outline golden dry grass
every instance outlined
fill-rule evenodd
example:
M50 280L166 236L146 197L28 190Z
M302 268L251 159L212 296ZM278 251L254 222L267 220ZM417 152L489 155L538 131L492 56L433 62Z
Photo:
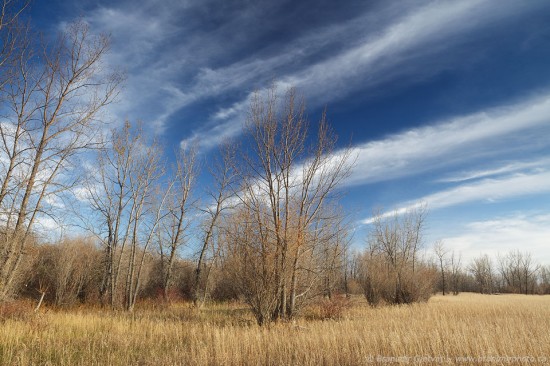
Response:
M458 296L434 296L429 303L409 306L370 308L360 301L339 321L316 321L301 319L294 323L279 323L267 328L258 328L246 308L239 305L214 305L198 311L182 304L168 309L137 309L135 314L116 313L87 309L64 312L46 311L24 320L9 319L0 324L0 365L54 364L58 365L303 365L420 364L424 365L445 364L470 364L510 365L550 364L550 296L492 295L462 294Z

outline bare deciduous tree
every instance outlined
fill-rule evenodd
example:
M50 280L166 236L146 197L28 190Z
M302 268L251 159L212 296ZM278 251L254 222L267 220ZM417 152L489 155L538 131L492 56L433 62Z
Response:
M460 252L458 255L452 250L450 260L450 274L451 276L450 281L451 289L454 295L458 295L460 291L461 284L462 270L461 266L462 258Z
M446 294L446 275L448 264L446 257L448 252L444 245L443 241L440 240L435 243L433 248L438 264L441 276L441 287L443 296L447 295Z
M550 294L550 265L545 265L547 266L541 266L539 273L540 283L540 290L539 290L541 294Z
M1 100L6 114L0 124L0 153L2 157L0 196L1 221L5 239L0 245L0 296L6 296L25 254L31 232L36 221L45 215L53 216L53 205L75 182L74 174L65 174L75 168L74 159L78 153L95 146L95 127L99 112L112 101L116 94L120 78L118 74L105 74L102 68L102 60L108 48L108 37L91 35L85 23L79 22L69 26L54 44L34 45L30 39L21 36L11 56L13 60L6 79L4 76ZM4 18L3 26L8 27L15 22L6 23Z
M321 227L323 220L329 220L323 214L336 198L336 188L348 174L351 166L349 148L336 152L336 138L329 128L324 113L317 127L317 136L313 137L309 146L308 134L309 124L305 117L303 102L297 104L294 90L288 91L281 109L276 91L272 88L265 97L257 93L252 101L246 125L247 134L251 148L241 154L243 164L236 168L241 179L240 184L235 191L250 226L246 234L254 239L255 254L262 255L257 263L271 263L262 268L264 282L269 278L276 286L270 290L249 284L258 291L268 294L264 297L269 305L273 305L273 297L277 298L271 319L290 318L295 314L297 298L302 295L300 278L322 275L306 263L313 264L311 248L321 243L311 239L315 237L315 227ZM242 254L251 255L250 251ZM257 270L256 264L250 263ZM266 321L264 313L262 318Z
M518 251L512 251L505 255L497 257L498 266L498 270L501 276L507 291L511 292L527 294L535 292L537 273L541 267L533 262L531 254Z
M478 257L473 260L469 267L470 272L472 273L474 277L478 287L478 291L481 293L488 293L490 294L494 292L494 277L493 267L490 258L486 254Z
M91 240L84 238L75 238L73 239L64 239L56 244L41 245L36 248L36 259L33 264L33 270L26 284L27 288L38 290L43 295L47 302L59 306L65 306L72 305L78 301L84 301L89 293L95 279L96 264L99 258L98 253Z
M199 305L202 292L202 299L206 298L206 288L201 288L201 282L206 287L208 283L208 278L203 278L207 253L210 247L214 253L220 251L214 248L213 244L216 232L219 226L219 222L225 211L233 208L230 201L232 197L231 187L235 180L234 163L234 149L227 142L221 150L221 161L216 162L211 170L211 174L214 179L215 188L206 194L211 200L208 206L201 211L207 216L204 222L203 221L197 264L195 272L193 287L193 300L195 305Z
M176 165L173 179L169 183L166 194L169 199L162 220L162 224L158 226L159 247L160 251L163 276L162 286L164 299L169 301L169 289L172 284L174 264L176 262L178 251L185 242L185 234L189 227L190 211L192 204L190 200L191 191L193 187L197 172L196 159L196 148L188 150L180 150L176 159Z
M153 194L155 185L163 170L160 160L160 152L157 144L148 145L142 134L141 130L133 131L128 121L120 132L113 131L112 138L107 145L98 155L99 166L89 179L87 192L92 210L88 227L103 243L105 251L105 269L101 295L108 295L109 304L114 307L117 302L117 290L121 280L121 274L125 270L126 278L124 284L124 305L128 310L132 310L138 295L148 246L153 242L161 219L165 196L155 205Z
M268 232L262 221L258 223L257 212L252 211L249 206L240 206L226 219L224 232L225 236L224 241L227 246L227 255L226 262L231 270L228 274L244 299L251 309L259 326L272 321L278 309L280 296L278 290L279 285L278 278L278 271L277 253L272 242L268 240Z
M127 310L133 310L140 290L145 263L149 247L153 240L155 232L159 225L165 201L165 196L161 196L160 202L154 195L154 188L164 171L160 161L161 155L158 145L154 142L150 145L143 146L144 141L140 133L135 137L138 145L133 154L134 165L130 173L131 208L130 212L131 226L130 251L128 261L128 268L126 276L125 297L125 306Z
M382 300L389 303L400 304L426 300L431 296L433 289L433 278L432 269L420 262L419 253L422 243L422 236L426 213L425 206L402 214L385 215L379 212L374 215L373 225L368 242L368 250L364 257L365 268L364 269L363 280L366 298L373 306Z

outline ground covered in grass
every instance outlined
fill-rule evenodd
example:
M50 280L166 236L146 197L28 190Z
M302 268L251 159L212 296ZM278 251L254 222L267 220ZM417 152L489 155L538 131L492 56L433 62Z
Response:
M61 311L44 308L37 314L17 313L17 316L4 316L0 324L0 365L51 364L56 365L303 365L420 364L471 364L512 365L550 364L550 296L493 295L461 294L457 296L435 296L427 303L413 305L372 308L357 298L339 320L319 320L317 308L308 309L296 322L274 324L268 327L258 327L245 306L238 304L210 305L198 310L186 304L178 304L170 307L140 306L133 314L86 308Z

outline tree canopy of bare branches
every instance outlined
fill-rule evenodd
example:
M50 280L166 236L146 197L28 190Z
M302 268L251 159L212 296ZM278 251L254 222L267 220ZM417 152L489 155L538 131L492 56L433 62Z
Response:
M163 172L163 167L160 161L160 151L157 143L147 144L140 129L134 130L127 121L122 131L113 131L111 138L98 154L99 165L88 183L87 195L93 211L89 228L102 241L105 252L105 268L101 294L106 295L111 306L115 306L117 302L118 289L122 282L121 275L126 274L123 300L126 309L132 310L139 291L147 250L155 238L155 234L160 222L166 194L160 198L160 202L155 202L155 186Z
M1 75L0 101L2 114L0 124L0 230L3 234L0 246L0 296L7 295L26 251L33 226L41 217L53 215L52 202L59 200L63 193L74 185L75 175L69 172L75 167L74 160L78 153L96 146L95 131L100 112L110 103L116 95L121 78L119 74L105 72L102 61L109 45L109 37L92 35L84 21L69 25L55 42L37 44L30 30L17 22L17 11L2 12L0 32L6 48L0 59ZM4 1L4 10L13 2ZM8 20L5 14L12 14Z
M239 237L238 248L234 248L235 252L246 259L245 268L251 270L247 277L247 298L252 307L268 307L256 313L259 323L273 319L292 317L295 313L298 299L307 297L321 276L318 264L318 255L323 242L332 236L325 233L324 225L334 218L333 213L326 209L335 203L338 185L348 176L351 166L350 149L336 150L336 137L329 127L324 114L316 128L317 136L311 136L303 102L297 101L295 90L290 90L283 99L281 107L277 93L272 88L264 95L257 93L251 103L246 129L251 149L242 148L239 157L242 163L235 167L240 179L235 191L242 208L238 211L242 218L242 227L236 228Z
M422 237L426 216L426 207L421 207L402 214L385 215L379 211L375 214L368 242L368 248L363 257L364 266L362 282L368 302L375 305L382 301L394 304L400 304L426 300L431 296L433 289L433 272L430 268L420 261L419 252L423 243Z

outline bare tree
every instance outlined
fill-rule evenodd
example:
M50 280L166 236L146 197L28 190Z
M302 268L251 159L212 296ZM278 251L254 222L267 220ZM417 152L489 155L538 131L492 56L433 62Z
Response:
M164 171L163 167L160 161L161 153L158 145L154 142L150 145L143 146L142 135L137 135L135 141L139 143L133 159L134 163L129 179L131 195L131 205L130 214L131 224L130 251L128 261L128 268L126 276L125 297L125 309L132 311L137 300L142 280L146 256L160 222L165 202L165 195L157 203L154 188Z
M86 23L80 22L69 26L54 44L37 47L27 38L23 38L17 46L17 56L8 78L4 81L2 104L8 113L1 124L0 133L0 152L3 164L0 192L0 208L2 212L2 229L7 239L0 244L0 297L9 294L10 286L25 255L29 237L38 218L45 215L52 216L53 202L60 199L65 191L74 186L75 178L69 172L76 167L74 160L78 153L96 146L95 128L99 112L112 101L116 94L120 78L118 74L105 74L102 65L102 59L108 50L108 37L91 35Z
M287 93L281 109L276 91L273 87L263 96L257 93L252 101L246 127L249 150L243 149L241 155L243 164L236 167L240 178L240 184L235 190L248 220L253 220L252 233L262 260L258 263L269 261L275 267L263 268L264 278L268 278L275 283L275 290L264 297L273 305L272 296L277 298L272 319L293 317L297 299L301 294L300 277L322 274L310 267L305 263L312 263L310 246L314 245L315 227L321 227L321 222L329 217L323 216L325 206L329 208L337 198L336 188L348 174L351 166L349 148L336 152L336 138L329 128L324 113L317 127L317 135L311 139L312 143L308 146L308 137L309 124L305 117L303 102L297 103L294 89Z
M90 177L87 192L92 212L89 217L88 228L102 241L105 251L105 271L100 293L108 296L109 305L115 306L117 302L116 297L121 275L125 269L124 295L125 307L131 311L138 295L147 249L154 239L162 216L161 212L165 201L165 196L155 206L153 193L155 184L164 170L160 162L160 152L157 143L148 145L140 129L133 130L127 121L121 131L113 131L111 142L98 153L98 168Z
M474 277L478 287L478 291L481 293L488 293L490 294L494 292L494 277L493 267L490 258L486 255L481 255L473 260L469 267L470 272L472 273Z
M272 321L278 309L280 296L278 290L279 284L277 280L278 276L278 270L277 253L272 242L267 238L269 234L262 222L258 223L257 212L252 211L249 206L240 206L233 210L232 214L225 219L224 242L227 247L226 267L231 270L227 275L231 276L232 281L246 302L250 306L258 324L263 325Z
M210 170L211 174L214 179L215 188L206 193L211 200L208 206L201 211L207 216L204 222L203 221L197 264L195 272L193 287L193 301L197 306L202 295L203 301L207 292L205 287L201 289L201 283L204 283L204 287L208 285L208 278L203 279L203 273L205 268L206 256L209 249L212 249L215 254L216 251L213 246L216 231L224 211L232 209L234 205L229 201L233 198L231 188L235 180L234 163L234 150L229 143L226 143L220 151L222 157L220 161L216 162Z
M196 159L196 148L188 150L180 150L176 159L176 164L174 177L169 183L166 193L169 198L162 221L162 225L158 226L159 247L161 256L161 262L163 274L163 295L165 300L169 300L168 292L173 280L173 270L177 257L178 251L185 242L185 234L189 227L190 211L192 203L190 198L197 172Z
M535 292L537 273L541 267L533 262L531 254L518 251L512 251L505 255L497 257L498 265L498 270L504 282L505 290L512 292L526 294Z
M448 252L444 245L443 241L440 240L435 243L433 248L438 264L439 269L441 274L441 283L442 293L444 297L446 294L446 274L448 265L446 257Z
M462 258L460 252L458 255L452 250L450 260L450 274L451 276L450 281L451 289L454 295L458 295L460 291L461 283L462 270L461 265Z
M547 266L541 266L539 273L539 280L540 280L539 284L540 290L539 288L540 293L545 294L550 294L550 265L545 265Z
M433 279L432 270L420 261L419 254L422 244L422 236L426 215L426 207L421 207L402 214L385 215L379 211L375 214L368 242L368 250L364 256L363 283L367 300L374 305L383 300L389 303L400 304L426 300L431 296L433 289Z
M123 247L127 241L129 233L131 221L130 215L126 214L131 198L129 187L129 177L131 173L133 151L135 144L130 138L130 124L126 122L123 133L113 131L110 146L106 145L97 155L98 168L89 177L87 184L87 195L93 213L83 219L90 220L87 224L88 229L101 240L105 251L104 263L105 269L100 291L102 297L108 294L110 306L114 306L120 265L122 258Z

